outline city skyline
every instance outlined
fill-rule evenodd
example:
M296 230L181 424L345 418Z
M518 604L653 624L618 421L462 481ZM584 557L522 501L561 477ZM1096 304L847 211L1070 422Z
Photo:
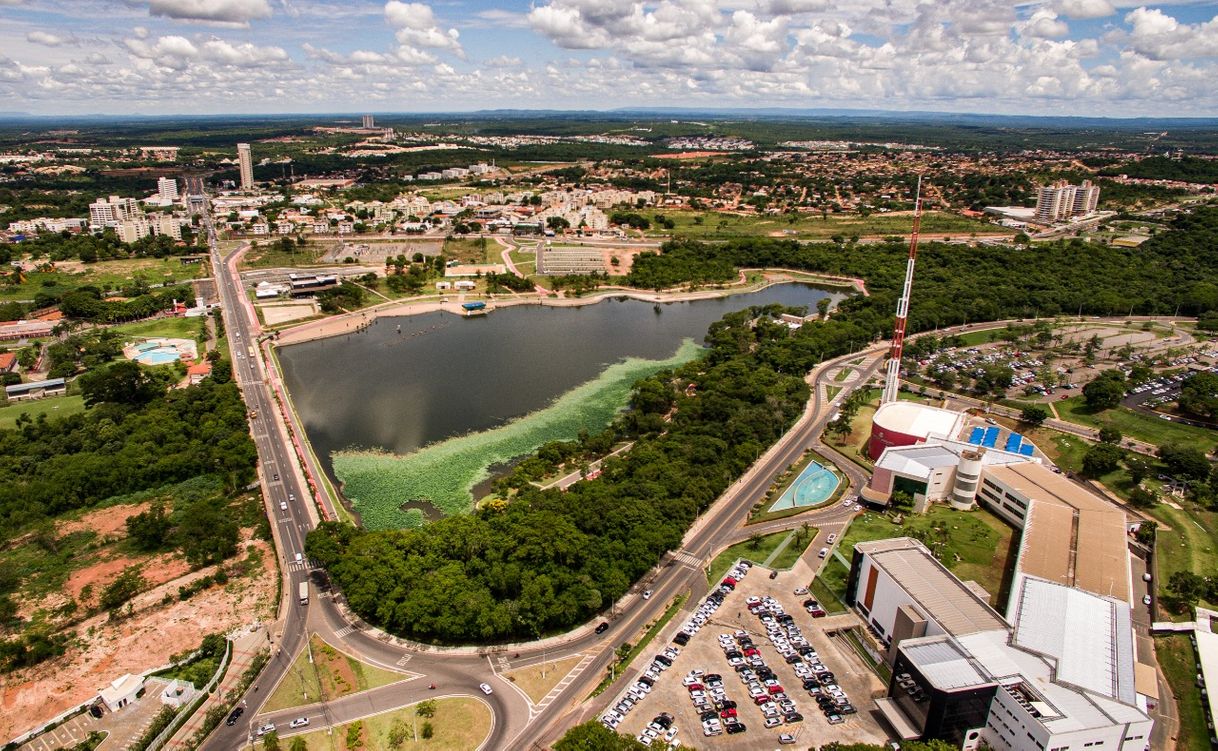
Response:
M598 109L653 106L847 108L1041 115L1204 116L1218 114L1218 93L1210 82L1218 70L1218 3L1141 3L1104 0L1055 0L1048 2L870 0L849 4L815 0L666 0L645 3L550 0L535 3L470 0L431 3L271 0L127 0L117 4L87 0L55 5L39 0L0 0L0 25L7 47L0 55L0 87L11 109L37 114L266 114L312 112L433 112L506 108Z

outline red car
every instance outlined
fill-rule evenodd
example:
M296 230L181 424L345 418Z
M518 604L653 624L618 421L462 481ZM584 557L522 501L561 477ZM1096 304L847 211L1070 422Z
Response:
M784 693L784 688L780 685L776 684L768 687L768 693L771 695L782 693Z
M721 718L725 719L729 718L733 718L737 717L737 710L733 708L729 708L723 710L719 713Z
M688 686L687 688L689 692L700 691L704 690L703 684L699 683L695 683Z

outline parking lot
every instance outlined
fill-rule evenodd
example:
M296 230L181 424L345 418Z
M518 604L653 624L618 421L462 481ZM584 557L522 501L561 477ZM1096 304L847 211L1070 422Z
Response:
M801 748L837 741L845 743L884 743L889 737L873 708L873 696L882 695L885 687L842 638L829 635L840 628L859 625L853 614L813 618L802 605L810 595L794 593L794 578L784 574L771 581L768 569L754 567L738 579L735 589L722 591L722 601L699 627L692 616L684 613L665 632L666 639L638 660L637 669L652 670L651 687L643 692L633 680L615 688L619 694L610 705L611 710L634 686L637 699L616 725L618 733L639 737L656 718L662 718L650 734L699 748L772 749L786 742ZM671 642L680 631L689 632L696 629L684 647ZM822 696L829 712L823 711L813 693ZM652 659L654 654L671 661L671 667ZM665 657L663 650L673 647L680 650ZM838 711L847 706L855 712ZM836 714L831 724L828 713Z

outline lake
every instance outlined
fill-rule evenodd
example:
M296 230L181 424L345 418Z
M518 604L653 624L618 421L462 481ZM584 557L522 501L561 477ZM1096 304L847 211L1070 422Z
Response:
M332 478L331 452L351 448L375 448L406 455L428 444L465 433L486 430L544 407L566 392L600 375L607 367L628 357L661 360L671 357L685 338L702 342L709 325L730 312L771 303L805 307L813 313L820 298L842 299L845 294L788 282L756 292L711 299L660 304L624 299L611 299L580 307L515 306L496 310L485 316L468 318L446 313L380 318L362 332L283 347L279 352L285 381L318 458Z

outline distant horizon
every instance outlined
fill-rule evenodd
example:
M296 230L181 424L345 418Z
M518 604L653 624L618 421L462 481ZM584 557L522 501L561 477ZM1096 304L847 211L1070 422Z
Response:
M1197 125L1218 124L1218 115L1172 116L1136 116L1045 114L1015 114L996 112L913 109L763 107L654 107L641 106L602 109L580 108L494 108L417 111L399 110L325 110L264 113L222 112L204 113L175 112L169 113L119 113L105 112L49 114L18 111L0 111L0 121L39 120L261 120L284 120L302 118L342 118L357 121L365 114L377 117L422 119L432 117L444 119L473 116L514 118L587 116L588 119L635 116L660 118L676 116L694 116L722 119L740 117L781 118L855 118L898 119L905 117L927 120L949 119L1106 122L1119 124L1156 123Z
M32 117L97 115L190 116L224 111L249 115L330 112L464 113L515 107L543 110L612 110L674 105L688 109L808 107L1066 117L1153 118L1165 113L1191 118L1218 118L1218 0L723 0L216 0L74 0L57 4L28 0L0 0L0 29L6 44L0 56L0 96Z

